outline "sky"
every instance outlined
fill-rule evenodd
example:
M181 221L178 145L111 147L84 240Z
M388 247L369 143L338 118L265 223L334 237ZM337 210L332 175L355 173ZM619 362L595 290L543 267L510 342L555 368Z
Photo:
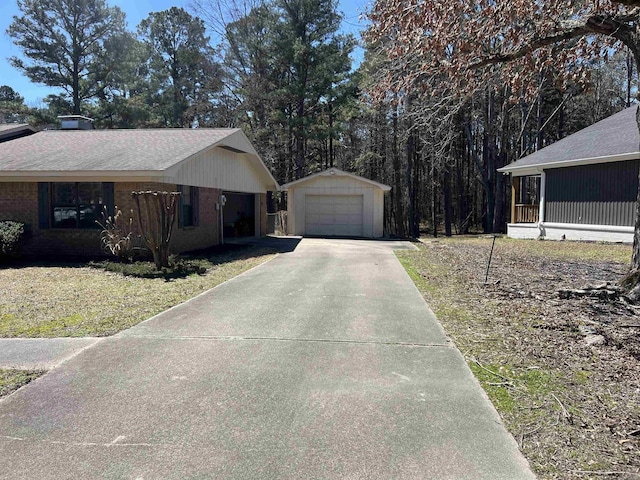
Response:
M25 103L30 106L39 106L41 100L49 94L55 92L54 88L32 83L29 79L10 65L8 58L14 56L21 56L20 49L12 43L12 39L6 32L14 16L20 14L15 0L0 0L0 85L8 85L25 98ZM189 0L107 0L108 4L113 6L117 5L125 12L129 30L134 30L140 21L148 16L149 12L166 10L172 6L182 7L188 10ZM358 18L369 4L369 0L340 0L338 9L343 15L342 31L346 33L353 33L359 40L359 33L364 27L364 22ZM358 50L352 56L357 63L361 60L362 51Z

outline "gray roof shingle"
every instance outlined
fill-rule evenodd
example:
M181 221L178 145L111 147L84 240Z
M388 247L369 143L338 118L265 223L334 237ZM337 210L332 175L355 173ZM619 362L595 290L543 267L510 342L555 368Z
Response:
M236 132L238 129L204 129L142 129L120 130L60 130L44 131L8 142L0 144L0 172L39 171L73 172L78 171L163 171L183 160L217 143Z
M640 151L640 136L636 120L636 113L638 106L634 105L556 142L510 164L499 170L508 172L514 169L549 164L635 153Z

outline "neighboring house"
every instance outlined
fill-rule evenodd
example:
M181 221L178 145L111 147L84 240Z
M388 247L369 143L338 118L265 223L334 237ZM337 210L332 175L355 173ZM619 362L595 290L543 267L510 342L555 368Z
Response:
M266 233L266 192L277 190L278 185L240 129L174 129L86 130L87 119L80 117L64 117L62 130L43 131L0 144L0 219L24 222L29 230L28 241L23 251L28 254L96 255L101 253L99 238L100 230L96 223L105 207L111 215L116 205L128 218L134 205L130 192L139 190L181 191L178 220L173 236L172 251L180 252L209 247L220 243L224 235L258 236Z
M326 170L284 185L280 188L287 192L287 228L289 234L315 236L364 237L382 237L384 233L384 195L392 187L333 168Z
M633 106L605 119L498 170L503 173L512 175L512 192L511 221L508 225L508 236L514 238L537 238L623 242L633 242L640 163L640 137L636 121L637 106Z

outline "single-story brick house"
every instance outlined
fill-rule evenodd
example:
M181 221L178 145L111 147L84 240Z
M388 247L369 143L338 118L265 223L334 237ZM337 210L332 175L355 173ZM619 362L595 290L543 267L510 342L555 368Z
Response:
M636 121L637 106L632 106L498 170L503 173L512 175L512 192L511 221L508 225L508 236L514 238L536 238L622 242L629 243L633 242L640 163L640 136Z
M208 247L221 243L224 235L260 236L266 234L266 193L280 188L241 129L155 129L101 130L85 129L88 118L63 118L63 129L43 131L0 143L0 219L24 222L29 230L28 240L23 250L26 254L95 255L102 254L99 239L100 230L96 223L105 207L111 214L116 206L128 216L134 205L130 192L142 190L181 191L178 224L174 232L172 251L181 252Z

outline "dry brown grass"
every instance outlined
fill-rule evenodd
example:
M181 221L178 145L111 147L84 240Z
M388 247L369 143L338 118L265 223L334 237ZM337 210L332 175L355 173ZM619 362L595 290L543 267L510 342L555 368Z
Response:
M612 304L591 299L562 300L555 294L559 288L574 288L606 281L616 281L625 273L631 254L630 246L576 242L522 241L497 238L488 285L482 284L492 242L489 237L460 237L451 239L427 240L418 252L398 252L399 257L447 331L462 352L540 479L640 478L640 364L638 354L640 328L629 326L638 323L637 315L622 304ZM583 329L586 325L605 338L604 345L587 346Z
M27 265L0 269L0 337L60 337L105 336L114 334L175 305L180 303L272 258L274 254L269 250L248 247L211 258L211 266L204 275L193 275L168 281L162 278L150 279L129 277L82 265L32 266Z

